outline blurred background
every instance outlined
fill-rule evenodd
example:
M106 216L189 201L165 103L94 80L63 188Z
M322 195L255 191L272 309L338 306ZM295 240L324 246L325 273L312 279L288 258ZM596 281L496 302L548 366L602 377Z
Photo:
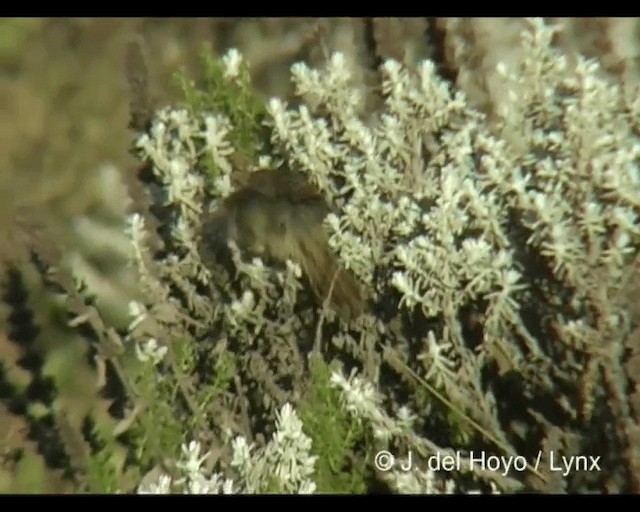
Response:
M123 231L128 199L122 176L137 164L129 152L134 134L129 129L129 95L124 69L126 44L141 35L150 76L151 94L157 105L175 102L180 94L171 77L180 69L195 80L200 76L198 53L205 42L220 54L230 47L238 48L248 61L255 87L265 98L276 94L291 100L290 64L302 59L318 67L332 50L343 50L365 75L384 57L413 61L423 58L434 58L442 75L465 91L473 104L490 111L493 99L501 93L493 71L498 61L517 59L518 37L525 25L522 19L377 19L375 23L365 19L267 18L175 18L104 18L6 19L0 20L0 261L10 261L19 267L25 260L25 225L38 226L60 249L63 263L86 281L106 319L121 328L127 325L127 304L135 295L135 278L127 263L128 242ZM72 412L70 422L79 422L95 394L95 377L83 358L85 348L67 327L65 319L35 278L25 271L23 284L29 291L28 303L39 326L34 349L45 359L44 370L57 383L61 400ZM637 86L640 30L637 18L551 19L565 28L555 42L571 57L581 54L599 58L606 71L621 77L626 85ZM71 490L55 472L48 471L40 456L31 447L23 420L10 412L0 390L0 492L63 492ZM27 386L30 376L17 365L22 351L12 339L9 302L10 288L4 281L0 309L0 362L13 386Z

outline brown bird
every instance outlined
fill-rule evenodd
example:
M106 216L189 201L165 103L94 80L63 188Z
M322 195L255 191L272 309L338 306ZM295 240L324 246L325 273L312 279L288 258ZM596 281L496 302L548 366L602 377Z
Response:
M225 200L221 208L203 222L201 248L204 260L216 253L230 241L234 241L241 250L253 256L260 256L268 263L283 264L290 260L300 266L318 300L322 303L331 295L329 303L346 321L363 313L365 302L362 289L350 273L340 267L334 254L329 247L323 220L331 210L325 201L300 173L286 170L250 172L243 186Z

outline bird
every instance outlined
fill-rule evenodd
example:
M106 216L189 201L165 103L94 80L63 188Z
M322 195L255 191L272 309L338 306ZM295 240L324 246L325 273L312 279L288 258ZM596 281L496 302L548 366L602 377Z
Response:
M203 261L210 260L232 241L243 251L253 257L261 257L267 264L284 265L289 260L299 265L318 301L327 304L347 322L364 312L366 302L363 288L350 272L340 265L336 256L329 246L329 237L323 220L332 210L322 196L300 171L263 169L246 174L237 190L228 196L219 208L215 209L203 220L200 245Z

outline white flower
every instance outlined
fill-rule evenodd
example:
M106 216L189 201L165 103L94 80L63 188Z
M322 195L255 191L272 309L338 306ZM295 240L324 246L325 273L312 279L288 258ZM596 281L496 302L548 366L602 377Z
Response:
M130 238L133 246L134 256L138 261L142 259L142 255L145 237L146 237L144 218L139 213L134 213L127 218L127 222L126 233Z
M227 157L232 154L234 150L227 138L231 130L231 126L230 121L226 117L219 115L206 115L204 119L205 123L205 128L200 135L204 140L208 152L212 157L214 162L223 174L231 173L232 167Z
M286 490L293 491L300 488L300 485L313 475L317 456L310 456L311 439L306 436L302 430L303 424L290 404L286 403L281 409L277 417L277 429L265 453L271 454L270 460L274 464L273 471L279 477Z
M183 470L188 474L192 474L199 473L202 463L209 457L210 453L208 452L201 457L200 456L201 444L196 441L192 441L188 444L183 444L181 448L183 455L183 459L176 464L178 468Z
M168 475L161 474L159 477L157 482L153 482L146 484L147 485L142 484L138 487L137 492L139 494L171 494L171 488L172 480Z
M132 317L132 320L128 327L128 331L131 332L144 321L147 315L146 309L144 305L136 301L130 301L128 304L128 308L129 316Z
M251 459L251 452L253 448L253 445L248 445L244 436L239 436L232 440L232 445L233 457L231 465L235 467L244 467L250 463Z
M253 310L255 303L255 298L253 293L249 290L244 290L241 300L235 300L232 305L231 308L238 316L242 317L249 316Z
M428 369L425 377L428 380L433 378L438 387L445 382L452 382L456 377L455 368L455 364L452 358L449 354L453 348L452 344L447 342L437 343L433 331L429 331L426 340L427 352L418 356L418 360L424 360L423 364Z
M224 76L229 79L233 79L238 77L240 73L240 69L243 62L243 57L240 53L236 48L230 48L227 52L222 58L223 63L225 67Z
M136 343L135 347L136 355L139 361L144 362L151 361L155 365L162 361L168 350L166 346L159 347L156 338L151 338L147 340L148 341Z

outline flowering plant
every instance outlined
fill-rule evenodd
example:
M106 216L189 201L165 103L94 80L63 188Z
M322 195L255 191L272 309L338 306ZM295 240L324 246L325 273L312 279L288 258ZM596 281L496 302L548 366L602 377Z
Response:
M379 490L416 493L487 492L617 492L639 491L640 401L637 378L640 313L637 303L640 196L640 99L605 73L596 60L570 59L554 46L555 29L538 20L528 20L518 56L495 67L502 91L481 107L445 78L433 60L414 62L385 57L375 69L379 81L373 88L351 54L333 52L321 68L298 62L290 69L298 104L277 97L264 102L253 91L243 54L232 49L221 60L205 54L203 86L181 79L185 103L149 111L134 104L135 152L142 165L129 182L133 206L126 228L141 295L129 305L130 321L125 333L106 325L80 285L55 275L38 259L46 283L64 291L73 326L84 330L115 427L108 432L89 422L80 435L57 417L69 456L68 470L88 490L151 493L359 493ZM295 205L312 196L327 209L313 229L323 233L324 252L362 288L367 307L348 319L314 296L309 267L288 256L274 265L256 234L261 228L284 238L297 234L276 214L257 225L227 222L228 202L239 194L255 207L244 186L258 175L299 176L305 185ZM456 461L440 472L431 461ZM202 251L214 237L221 251ZM275 202L282 190L261 191Z

